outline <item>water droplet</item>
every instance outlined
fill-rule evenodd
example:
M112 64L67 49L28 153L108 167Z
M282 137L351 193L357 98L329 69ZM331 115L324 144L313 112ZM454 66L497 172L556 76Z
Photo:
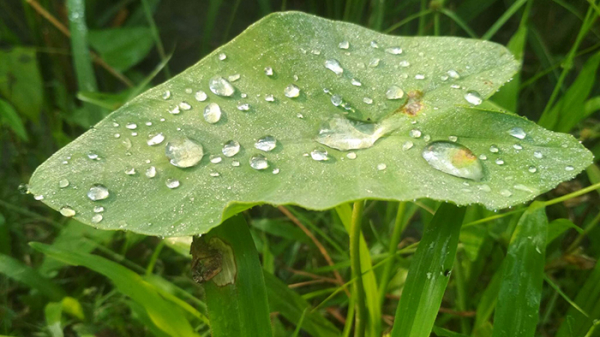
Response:
M237 109L241 111L249 111L250 109L250 105L247 103L245 103L239 102L237 106Z
M301 113L297 113L296 117L300 119L303 119L304 117Z
M405 67L405 68L410 66L410 62L406 60L403 60L399 62L399 64L401 67Z
M484 154L482 154L479 156L480 160L487 160L487 156Z
M214 164L216 164L222 162L222 157L218 156L214 156L214 155L210 157L210 162Z
M512 196L512 192L508 191L510 190L504 189L500 191L500 194L505 197L510 197Z
M570 165L569 165L565 167L565 170L568 171L573 171L574 169L574 167Z
M165 149L165 153L171 164L176 167L185 168L192 167L198 164L201 160L204 154L202 145L199 144L187 138L182 138L180 139L176 139L168 142Z
M222 77L216 76L218 77L214 77L209 80L209 87L211 91L215 94L219 96L222 96L229 97L233 95L235 91L234 87L225 79Z
M230 140L223 145L222 152L226 157L231 157L237 154L240 150L240 146L239 142L232 140Z
M69 206L64 206L60 208L60 214L66 217L72 217L76 215L76 211L72 208Z
M351 79L351 84L355 86L362 86L362 83L356 79L354 78Z
M129 168L125 170L125 174L128 175L130 175L131 176L136 174L136 172L135 168Z
M60 188L64 188L68 187L70 183L69 182L67 179L61 179L59 182L59 186Z
M284 90L284 95L287 97L291 98L295 98L299 96L300 95L300 91L299 87L294 84L289 84Z
M133 123L127 123L126 126L127 129L133 130L137 128L137 124Z
M451 142L457 142L458 139L457 136L450 136L448 137Z
M394 100L402 98L404 95L404 91L400 88L399 87L394 85L394 86L389 87L386 92L386 95L387 99L392 100Z
M420 130L416 129L413 129L409 131L409 136L413 138L417 138L421 137L422 134Z
M341 49L348 49L350 45L348 41L345 40L341 42L337 46Z
M175 106L175 107L167 111L171 114L175 115L180 113L180 109L179 106Z
M334 106L340 106L342 103L342 97L340 95L336 94L332 96L331 97L331 101Z
M380 63L380 59L378 58L374 58L370 60L368 66L372 68L376 68L379 64Z
M203 116L206 121L207 122L212 124L216 123L220 120L222 112L220 107L217 103L211 102L205 107Z
M91 153L91 152L87 154L87 157L92 160L98 160L100 159L98 155L99 154L93 153Z
M218 59L222 61L226 59L227 58L226 54L222 53L219 53L218 55Z
M166 186L171 189L179 188L180 184L179 180L170 178L166 180Z
M543 154L539 151L535 151L534 153L534 157L540 159L544 158L543 157Z
M499 151L498 147L494 145L491 145L489 149L490 152L494 153L498 153Z
M263 151L268 152L272 150L276 147L277 142L275 138L272 136L266 136L257 140L254 145L256 149Z
M156 175L157 171L155 167L153 166L152 166L148 168L145 173L146 177L150 178L154 178Z
M280 169L278 168L275 168L275 170L274 168L272 172L275 176L276 175L280 173Z
M504 164L504 160L503 160L499 158L498 157L495 161L496 164L498 165L502 165Z
M96 224L102 221L103 220L103 216L100 214L96 214L92 216L91 221L92 223Z
M407 141L402 145L402 149L405 151L409 150L410 149L414 146L413 142L409 141Z
M187 94L191 94L192 93L192 89L190 88L186 88L185 91Z
M269 168L269 164L267 160L264 156L260 155L255 155L251 157L249 161L250 165L253 169L259 170L263 170Z
M272 68L270 67L266 67L265 66L264 71L267 76L273 76L274 72Z
M402 50L400 47L390 47L392 48L387 48L386 47L385 52L393 55L397 55L402 54L403 51Z
M459 144L442 141L429 144L423 151L422 156L432 167L440 171L454 176L478 181L483 178L483 168L477 157L467 148Z
M467 91L467 92L464 97L467 102L474 105L478 105L482 104L483 101L480 95L477 91Z
M150 146L154 146L160 144L164 141L165 137L162 133L159 133L155 135L150 135L150 137L147 141L147 144Z
M349 159L356 159L357 157L356 153L354 152L350 152L346 154L346 157Z
M377 170L382 171L386 169L387 167L388 166L384 163L381 163L377 165Z
M378 43L375 41L371 41L370 44L371 47L374 48L379 48Z
M479 186L478 185L478 189L484 192L491 192L491 188L487 184L483 184Z
M425 79L425 75L423 74L417 74L416 76L415 74L415 79L419 80L423 80Z
M353 121L340 116L334 116L320 129L316 141L322 144L332 148L345 151L346 150L369 148L385 133L386 129L375 124Z
M196 92L194 96L197 101L201 102L205 101L208 97L205 91L200 90Z
M220 175L220 173L215 171L213 171L208 174L212 177L219 177Z
M317 148L312 151L311 151L310 155L314 161L325 161L329 160L328 153L326 150Z
M240 166L240 162L236 160L232 161L232 166L234 167L238 167Z
M521 150L524 148L519 144L515 144L514 143L513 148L517 150Z
M327 59L324 64L326 68L330 70L336 74L336 75L340 76L342 75L344 70L343 69L340 64L336 59Z
M459 79L460 77L460 76L456 70L450 69L452 70L448 70L447 73L451 78L455 79Z
M42 195L34 195L34 199L39 201L44 199L44 196Z
M525 132L522 128L516 127L509 130L508 133L512 136L519 139L523 139L526 137L526 133Z
M528 170L530 173L534 173L537 172L537 168L533 166L530 166L528 169Z
M190 104L184 101L180 103L178 104L180 105L178 105L180 109L186 111L191 109L192 108Z
M168 90L164 92L162 96L162 97L164 100L168 100L171 96L171 91Z
M236 73L237 74L235 74L228 76L228 80L231 82L234 82L240 79L241 75Z
M266 94L268 95L265 95L265 101L272 102L276 101L275 100L274 95L270 94Z
M109 193L108 189L104 186L100 184L96 184L91 187L87 193L88 198L93 201L103 200L109 197Z
M105 208L102 206L94 206L93 211L95 213L100 213L104 212Z

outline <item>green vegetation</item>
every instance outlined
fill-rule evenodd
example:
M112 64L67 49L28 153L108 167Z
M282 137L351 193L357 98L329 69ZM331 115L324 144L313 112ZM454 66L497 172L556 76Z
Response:
M600 174L592 156L600 151L595 113L600 110L598 0L542 3L530 1L305 1L219 1L170 3L156 0L109 2L72 0L59 3L29 1L0 3L0 126L2 142L0 208L0 334L12 336L211 336L600 336L600 236L597 193ZM294 9L317 15L294 12L269 14L274 11Z

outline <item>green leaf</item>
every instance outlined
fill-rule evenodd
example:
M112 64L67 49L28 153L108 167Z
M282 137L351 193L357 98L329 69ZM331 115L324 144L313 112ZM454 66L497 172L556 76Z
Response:
M182 236L203 233L240 211L258 204L294 204L310 209L327 209L350 201L362 199L409 200L424 197L461 204L481 203L489 208L498 209L525 202L573 177L591 162L592 155L571 136L550 132L519 116L470 105L465 98L467 92L476 91L485 100L514 75L518 65L508 50L494 43L459 38L399 37L384 35L351 24L326 20L296 12L286 12L266 17L177 77L138 96L57 153L37 169L30 182L31 193L44 196L44 202L56 209L69 206L81 222L92 224L93 206L104 205L103 220L92 225L105 229L124 229L151 235ZM185 139L202 145L202 157L196 146L182 169L171 165L165 154L166 144L182 144ZM385 135L372 146L354 151L356 159L345 157L350 151L337 150L316 141L340 148L331 142L351 138L366 147L380 135L365 135L372 126ZM239 80L230 82L234 89L231 98L212 94L208 82L217 76L225 78L236 74L241 76ZM103 184L111 194L107 199L92 202L85 194L95 184ZM223 115L217 123L209 124L202 115L209 103L219 105ZM255 142L268 134L277 140L275 149L268 153L255 148ZM242 150L231 158L222 155L223 144L231 140L239 142ZM251 157L266 156L270 168L256 171L249 164ZM394 84L404 91L403 99L391 100L385 94ZM344 70L340 77L325 66L326 61L336 59ZM310 154L314 149L327 150L329 161L316 161ZM299 97L285 97L284 90L294 82L300 90ZM159 133L166 138L156 146L148 146L147 141ZM207 101L197 102L194 94L200 90L208 93ZM144 173L151 167L156 167L157 175L149 179ZM61 179L71 180L71 187L59 189ZM318 134L325 122L334 131ZM211 163L210 156L222 156L222 161L217 164ZM346 107L332 105L338 98L339 94ZM249 104L249 111L237 110L240 103ZM349 42L348 50L337 47L345 39ZM180 186L170 189L166 183L177 180ZM101 160L89 160L88 153L98 154ZM264 67L272 67L274 75L266 76ZM274 95L274 102L265 101L266 95ZM364 97L373 98L373 104L364 103ZM470 101L477 103L476 95L469 94ZM180 114L170 114L183 102L179 108ZM542 158L534 157L534 151L540 151ZM371 47L371 41L377 41L378 48ZM400 93L393 88L389 95ZM430 161L423 159L424 150Z
M564 218L554 220L548 224L548 232L546 240L547 244L548 244L557 238L562 234L569 229L573 229L580 233L583 233L583 230L568 219Z
M37 121L40 113L43 101L43 93L42 80L36 58L35 50L31 48L20 47L16 47L8 50L4 49L0 50L0 94L14 106L19 113L31 120Z
M249 334L256 336L271 336L270 313L263 274L257 251L243 216L238 215L229 219L221 225L199 239L195 238L191 248L193 259L192 266L196 280L204 282L206 301L211 327L212 336L216 337L227 336L243 336Z
M11 104L1 99L0 100L0 126L6 125L20 138L27 142L28 138L27 132L23 123L20 117Z
M502 265L502 278L494 318L493 337L508 336L534 336L536 325L538 321L544 273L546 240L548 223L543 203L534 202L521 217L513 233L506 256Z
M391 335L393 337L426 337L430 335L441 304L443 295L449 280L457 249L459 235L465 210L449 203L444 203L437 210L434 217L426 228L411 264L401 298L397 308L395 321Z
M313 336L317 337L336 337L341 335L338 329L319 312L312 312L308 302L282 282L275 276L267 272L263 273L267 290L270 309L275 312L279 312L284 317L293 324L298 325L302 322L302 329ZM304 320L301 320L304 315Z
M154 41L149 27L137 26L139 27L126 27L98 30L89 30L88 39L91 47L99 52L104 61L117 70L124 71L135 65L144 59L153 46Z
M44 311L45 317L49 332L52 337L62 337L64 336L62 328L61 320L62 314L62 302L51 302L46 305Z
M160 292L151 284L143 280L139 275L117 263L108 260L99 256L59 248L39 243L30 243L31 247L51 257L71 265L86 267L107 277L112 281L120 292L128 296L143 307L156 326L166 333L172 336L189 337L198 337L181 310L171 302L163 298Z
M0 253L0 274L3 274L38 291L53 301L58 301L65 296L65 292L51 280L43 276L36 270L9 256Z

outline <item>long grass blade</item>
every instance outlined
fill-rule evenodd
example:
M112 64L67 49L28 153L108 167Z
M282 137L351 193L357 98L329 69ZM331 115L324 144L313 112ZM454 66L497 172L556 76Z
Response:
M43 276L36 270L9 256L0 253L0 274L3 274L12 279L39 291L41 293L53 301L58 301L65 296L64 290L57 285L53 283L53 281Z

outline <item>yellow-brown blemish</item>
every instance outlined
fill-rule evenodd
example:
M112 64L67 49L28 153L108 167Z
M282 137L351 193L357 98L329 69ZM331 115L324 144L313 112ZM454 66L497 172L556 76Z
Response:
M462 167L471 165L477 158L469 149L463 148L455 151L452 156L452 162L454 166L458 167Z
M411 116L415 116L423 110L424 106L421 101L423 94L420 90L413 90L407 93L407 99L405 103L394 112L402 113Z

